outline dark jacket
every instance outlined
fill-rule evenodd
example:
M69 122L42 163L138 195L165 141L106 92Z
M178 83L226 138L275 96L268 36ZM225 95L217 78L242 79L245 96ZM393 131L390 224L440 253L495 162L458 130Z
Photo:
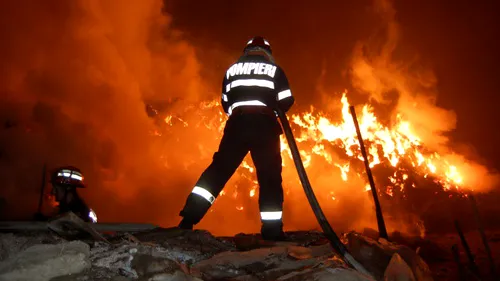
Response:
M271 61L264 56L258 55L247 55L242 57L227 70L222 83L222 105L225 112L230 115L235 108L243 106L266 106L272 108L279 107L286 113L294 103L294 98L291 92L287 77L281 67Z

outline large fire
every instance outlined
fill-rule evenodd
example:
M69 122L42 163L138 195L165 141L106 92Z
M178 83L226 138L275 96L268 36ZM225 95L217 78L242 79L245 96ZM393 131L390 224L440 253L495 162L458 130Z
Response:
M175 25L174 17L166 11L162 0L122 2L82 1L62 1L49 5L36 1L18 5L9 3L1 6L3 24L0 33L5 40L0 53L2 63L0 120L4 125L0 135L0 197L6 198L8 219L24 219L32 217L39 199L39 180L36 176L45 164L51 168L69 164L83 169L89 186L80 192L102 222L149 222L167 227L179 223L178 213L201 172L210 162L222 135L226 117L219 104L220 73L239 55L240 50L232 45L247 40L246 35L236 33L228 39L225 28L221 36L205 32L211 40L190 41ZM352 119L348 111L349 103L355 104L388 229L424 231L419 225L422 212L435 213L428 201L452 195L462 195L469 190L482 191L493 186L492 175L485 166L469 161L467 157L453 153L447 134L453 131L457 123L454 113L438 106L436 80L405 55L392 57L397 52L399 28L390 0L373 1L375 18L366 17L366 22L362 24L356 8L352 23L342 21L344 32L333 32L327 24L323 34L339 47L331 50L335 57L350 60L334 64L323 40L298 40L297 48L283 48L290 38L282 30L291 28L286 21L270 25L261 21L261 30L268 30L276 50L278 62L286 68L297 102L288 116L313 188L324 211L337 231L376 227L372 200ZM239 232L256 232L260 226L258 204L259 190L251 157L247 157L214 204L210 212L197 227L206 229L217 235L230 235ZM284 220L286 230L318 228L317 224L305 197L285 139L282 137L283 181L285 196ZM348 93L319 89L323 87L345 87L354 90ZM326 71L318 78L315 74L324 58ZM329 79L343 71L350 72L341 81ZM362 40L375 24L374 40ZM145 115L144 104L152 105ZM296 39L306 35L297 30Z
M396 113L395 123L383 124L378 119L372 106L365 104L357 115L361 131L369 157L370 167L374 170L380 168L391 173L385 178L378 177L379 173L375 175L379 191L390 198L398 194L404 199L407 195L406 189L416 189L429 182L441 188L440 192L448 192L460 196L465 195L465 190L472 190L473 186L468 176L472 173L468 164L453 154L441 154L435 151L428 151L413 128L411 123L404 118L404 112ZM336 112L323 112L311 107L310 111L288 115L297 141L305 168L310 175L313 187L326 208L332 207L330 202L338 203L355 193L370 199L370 189L362 163L363 159L360 149L354 124L349 108L348 94L346 90L338 101L340 110ZM219 195L219 201L226 197L231 198L231 204L226 203L221 206L216 203L210 212L221 209L227 212L228 207L240 212L250 207L253 214L257 205L256 197L258 189L254 168L248 155L231 180ZM214 100L186 110L185 115L198 116L191 125L181 114L174 115L170 114L160 117L165 123L153 134L159 136L172 136L168 133L179 126L186 127L193 126L211 131L217 141L222 136L225 122L227 118L222 111L218 101ZM297 214L308 207L304 200L298 206L295 201L297 196L302 193L302 188L296 174L291 152L284 136L281 135L281 146L283 161L283 184L286 196L294 202L293 208ZM212 151L202 143L202 155L208 156L215 152L216 146L210 144ZM418 232L423 233L424 229L420 225ZM419 184L418 178L427 179ZM321 179L324 173L328 174L326 179Z
M391 178L394 185L402 190L407 184L408 175L399 163L406 162L410 163L412 167L417 168L425 177L432 176L447 189L455 188L459 189L463 181L462 172L457 170L457 163L451 163L443 157L437 153L426 153L423 148L419 137L412 132L411 124L403 119L402 115L398 114L396 123L389 127L379 123L370 105L363 105L360 123L360 129L364 140L370 144L368 148L370 168L384 163L388 163L397 169L394 175L401 174L402 182L397 182L396 178ZM361 154L353 120L349 112L349 104L345 92L341 99L342 107L342 123L334 124L324 114L311 112L291 116L293 123L304 129L297 140L299 143L307 141L314 142L314 146L309 148L310 154L303 150L301 152L304 158L306 167L310 165L311 153L321 156L329 163L339 168L342 173L342 180L347 181L349 177L350 161L333 163L332 154L326 151L325 144L335 145L344 150L346 155L364 161Z
M404 162L409 163L425 177L430 176L446 190L463 188L464 172L458 168L462 163L453 163L445 157L436 152L426 152L418 136L413 133L409 122L404 120L399 113L397 123L390 126L385 126L378 121L370 105L364 105L359 119L361 133L365 142L369 144L368 148L370 168L373 168L378 165L389 164L397 170L391 180L395 187L403 189L407 184L408 176L402 164ZM313 154L320 157L334 168L340 169L342 181L348 181L350 176L364 177L359 173L350 173L350 164L353 159L363 161L356 132L349 108L347 93L343 93L341 100L342 106L341 116L343 120L338 123L332 122L325 113L314 110L299 114L293 114L290 119L292 125L296 130L296 141L302 145L300 151L305 168L311 168ZM212 119L210 123L204 123L207 128L216 130L222 135L226 118L222 111L219 111L219 118ZM283 134L281 140L281 147L284 167L293 164L291 152ZM344 162L335 161L331 147L341 148L348 158ZM173 126L173 118L178 119L183 126L190 126L182 118L169 115L163 119L168 125ZM254 168L245 160L241 165L248 173L254 173ZM220 105L216 100L203 105L201 108L210 108ZM255 188L249 192L250 197L255 196ZM154 131L154 135L163 136L159 131ZM402 181L395 179L400 173ZM371 190L368 184L364 189ZM408 186L415 187L411 182ZM225 195L224 190L220 195ZM284 179L285 182L290 179Z

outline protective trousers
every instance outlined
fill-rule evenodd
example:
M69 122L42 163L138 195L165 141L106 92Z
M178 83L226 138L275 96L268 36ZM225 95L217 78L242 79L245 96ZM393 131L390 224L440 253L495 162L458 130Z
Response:
M262 227L261 232L265 239L275 239L282 235L282 217L283 195L281 171L282 173L282 163L280 147L280 140L281 128L276 117L258 113L245 113L239 114L235 112L227 121L218 151L214 154L212 163L201 175L180 214L186 220L193 224L197 224L207 212L219 194L241 163L249 151L256 169L257 179L260 187L259 192L259 205L261 213Z

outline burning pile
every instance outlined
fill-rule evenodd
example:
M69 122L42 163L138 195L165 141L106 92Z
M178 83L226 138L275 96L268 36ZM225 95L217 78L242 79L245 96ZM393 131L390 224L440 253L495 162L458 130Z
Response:
M370 105L364 105L360 117L360 126L363 137L368 146L370 167L373 168L380 165L388 165L395 168L394 175L390 178L394 186L402 189L406 186L416 187L415 184L407 182L409 178L405 167L409 164L425 178L431 177L446 190L460 190L464 188L464 170L457 168L462 164L452 162L448 156L443 156L436 152L427 152L417 135L412 132L411 124L403 119L402 115L398 114L398 122L390 126L385 126L378 121ZM330 165L340 170L342 181L348 181L351 176L364 177L361 173L352 171L351 162L356 160L363 161L353 121L349 111L349 103L347 97L347 93L343 93L341 100L342 106L342 122L338 123L332 122L328 115L313 108L308 112L292 115L290 120L296 135L296 141L300 143L302 159L306 168L315 169L313 163L321 160L312 158L317 156ZM222 110L218 110L218 118L212 118L203 124L209 129L216 131L218 135L222 135L226 118ZM284 167L293 164L291 153L284 135L282 135L281 147ZM168 115L163 120L169 126L190 126L183 118L178 116ZM244 170L240 170L240 176L250 173L254 173L254 167L248 164L252 160L248 157L242 164ZM213 110L220 106L217 100L200 105L201 110ZM339 152L343 152L343 161L334 161ZM164 134L159 129L152 133L160 137ZM254 188L249 192L252 198L256 192ZM197 115L211 114L208 112L198 112ZM366 186L366 191L371 187Z
M360 123L361 133L368 144L369 162L371 168L381 165L389 165L397 169L390 179L394 186L403 190L405 186L415 187L414 183L407 183L409 177L404 167L408 163L425 177L431 176L446 189L459 189L463 181L462 171L458 171L456 165L437 153L426 152L419 137L415 135L409 122L404 120L401 114L397 114L397 122L389 127L380 123L369 105L363 105ZM314 115L314 111L303 114L292 115L293 123L304 129L297 141L302 142L309 142L313 144L311 149L312 153L322 157L326 161L340 169L343 181L347 181L350 175L349 173L352 158L363 161L353 121L349 111L349 105L346 93L344 93L341 100L342 104L342 121L339 125L332 123L325 114L319 112ZM351 159L345 160L341 163L332 161L332 154L328 152L325 146L335 146L343 150L344 154ZM303 150L302 151L306 167L310 166L311 154ZM355 173L359 178L361 173Z
M436 104L437 89L436 80L431 71L424 70L418 65L393 60L393 55L398 47L399 27L391 1L379 0L374 2L375 11L380 18L381 33L373 37L381 40L359 42L354 48L349 68L351 84L357 93L364 94L365 105L357 106L359 123L385 214L388 230L399 230L423 234L422 213L429 213L431 199L464 196L470 191L483 191L492 187L496 176L491 174L486 168L453 151L446 135L456 127L456 116L452 111L441 108ZM354 124L349 111L349 101L355 98L345 92L331 100L332 91L317 90L314 94L313 105L321 98L328 99L319 106L305 110L296 105L288 116L298 144L302 158L312 185L320 203L333 226L341 231L375 226L375 218L365 171ZM158 128L154 133L160 142L170 143L167 150L159 150L159 157L167 168L181 161L185 169L193 172L193 177L197 177L210 161L217 148L226 118L216 98L200 104L191 103L188 107L172 105L163 115L156 112ZM214 231L214 227L230 231L252 232L258 229L257 182L249 155L221 193L208 216L201 222L200 227ZM282 135L283 183L285 191L284 221L289 230L310 229L317 226L302 190L285 137ZM190 146L191 150L179 151L171 148L172 139L176 139L180 146ZM299 102L301 93L295 93ZM320 83L322 88L328 86L324 83Z
M379 190L387 198L394 197L396 193L404 200L407 196L406 189L433 188L433 193L442 192L463 196L467 190L474 190L475 171L476 167L454 154L442 154L427 149L409 121L405 120L403 112L396 114L395 122L386 125L379 121L372 106L366 104L358 114L361 132L367 149L370 166L374 171ZM355 128L349 109L348 95L345 91L339 101L341 112L322 112L312 107L306 112L289 115L290 122L295 134L303 161L317 195L327 210L335 207L335 203L348 199L346 204L364 205L366 209L371 209L370 204L364 204L370 197L369 193L370 187L367 181ZM153 135L173 137L169 132L178 131L179 126L187 128L194 126L199 130L205 129L213 133L214 141L199 151L208 158L217 149L216 144L222 134L226 117L217 101L204 102L199 106L193 106L180 115L165 115L159 118L161 126ZM241 212L247 207L256 209L256 201L250 206L251 198L255 199L258 189L255 173L250 156L247 157L220 196L232 198L232 207ZM296 174L290 150L282 134L283 182L287 198L293 202L293 208L297 214L307 209L306 203L297 205L296 201L302 192L302 188ZM217 203L211 211L218 210ZM224 210L231 207L224 205Z

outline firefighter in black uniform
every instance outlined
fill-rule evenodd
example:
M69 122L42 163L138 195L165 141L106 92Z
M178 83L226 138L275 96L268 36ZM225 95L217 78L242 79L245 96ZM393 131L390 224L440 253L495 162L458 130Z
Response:
M269 42L261 37L255 37L249 41L244 49L244 54L227 71L223 79L221 103L225 112L229 116L218 151L214 154L212 163L202 174L188 198L184 207L180 214L183 218L179 228L190 229L203 218L227 182L241 163L249 151L256 168L258 182L260 187L259 196L259 204L262 224L261 233L263 238L267 240L279 240L284 238L282 218L283 197L282 180L282 164L280 144L281 127L277 119L276 113L273 108L280 107L284 112L288 111L294 102L286 75L282 69L275 63Z
M71 211L83 220L83 221L97 223L97 217L94 211L90 208L87 205L77 192L77 188L84 188L83 176L81 172L78 168L71 166L67 166L56 169L52 174L51 179L52 189L51 193L55 196L55 201L59 203L57 215L63 214ZM37 213L38 219L42 220L44 217Z

